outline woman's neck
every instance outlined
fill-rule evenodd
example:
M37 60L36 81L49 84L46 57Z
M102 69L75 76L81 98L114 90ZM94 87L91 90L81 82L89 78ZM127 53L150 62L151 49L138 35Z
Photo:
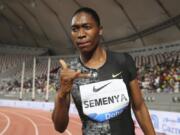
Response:
M107 58L106 53L106 52L103 48L99 47L97 48L93 52L86 54L82 54L81 53L80 58L84 65L90 68L98 69L99 68L106 62L106 56Z

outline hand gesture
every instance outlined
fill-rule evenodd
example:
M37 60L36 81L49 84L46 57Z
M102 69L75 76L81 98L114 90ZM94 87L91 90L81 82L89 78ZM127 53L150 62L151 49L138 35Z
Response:
M61 92L60 92L62 96L67 95L69 92L70 94L70 92L72 88L74 79L79 78L83 78L90 77L90 74L84 73L79 72L81 71L76 71L69 68L65 61L61 59L59 62L60 62L61 67L60 71L61 75L60 74L61 88Z

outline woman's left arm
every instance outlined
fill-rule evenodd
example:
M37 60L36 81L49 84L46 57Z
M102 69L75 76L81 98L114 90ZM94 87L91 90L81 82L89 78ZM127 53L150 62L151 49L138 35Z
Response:
M148 110L145 104L142 96L141 91L139 87L137 79L135 79L131 81L129 85L130 85L132 100L132 108L137 120L145 135L155 135L155 131L152 124Z

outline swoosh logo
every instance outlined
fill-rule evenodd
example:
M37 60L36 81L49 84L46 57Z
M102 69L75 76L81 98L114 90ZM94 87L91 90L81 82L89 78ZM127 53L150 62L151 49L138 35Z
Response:
M112 78L114 78L120 75L121 75L122 72L120 72L116 74L112 74Z
M95 85L93 88L93 92L98 92L99 91L111 83L111 82L108 83L98 88L95 88Z

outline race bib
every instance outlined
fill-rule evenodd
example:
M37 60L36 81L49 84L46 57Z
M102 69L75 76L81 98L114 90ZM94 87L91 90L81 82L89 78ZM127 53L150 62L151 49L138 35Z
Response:
M126 86L123 80L121 79L109 79L111 80L101 81L102 82L93 83L85 85L81 85L80 88L81 99L82 101L83 113L89 117L90 118L99 122L102 122L114 117L115 117L123 112L124 109L128 106L129 102L129 97L128 95Z

